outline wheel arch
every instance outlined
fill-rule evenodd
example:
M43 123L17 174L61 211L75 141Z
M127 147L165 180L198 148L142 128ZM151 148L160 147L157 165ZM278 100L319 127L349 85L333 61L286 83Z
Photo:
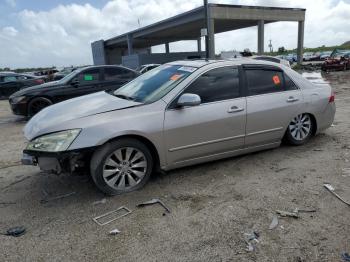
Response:
M103 145L104 145L110 142L126 138L131 138L137 140L141 142L147 146L151 152L152 156L154 156L154 159L153 159L155 170L160 169L160 160L157 148L156 147L153 142L152 142L147 138L141 135L131 134L125 134L127 135L122 135L115 137L112 138L106 141Z
M30 97L28 101L27 102L27 106L26 110L28 115L29 111L29 106L32 100L33 101L34 99L43 98L50 100L52 103L53 104L55 103L54 99L50 96L46 95L36 95L31 97Z
M313 128L312 132L312 136L316 135L318 127L317 124L317 120L314 114L309 112L304 112L299 114L306 114L310 115L311 120L314 128ZM285 129L283 134L284 134L282 139L284 142L286 135L286 133L288 129L289 123L290 125L291 120L290 120L287 125Z

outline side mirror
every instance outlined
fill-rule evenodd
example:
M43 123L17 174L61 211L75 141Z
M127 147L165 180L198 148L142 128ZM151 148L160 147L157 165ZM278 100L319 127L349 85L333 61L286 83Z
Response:
M177 102L177 104L179 107L190 106L196 106L201 104L201 98L197 94L183 93L179 98Z
M72 86L77 87L78 87L79 84L79 80L75 78L76 79L73 79L70 83Z

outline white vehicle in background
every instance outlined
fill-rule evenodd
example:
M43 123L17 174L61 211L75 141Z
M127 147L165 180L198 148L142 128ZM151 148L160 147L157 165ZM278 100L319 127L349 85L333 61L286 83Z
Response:
M140 74L143 74L161 65L159 64L144 64L146 65L142 65L136 70L139 71Z
M253 56L252 59L259 60L268 61L276 63L286 65L284 66L290 67L290 62L282 58L275 56L277 57L269 56Z
M317 55L316 55L312 52L307 52L303 54L303 61L310 61L315 60L317 59Z

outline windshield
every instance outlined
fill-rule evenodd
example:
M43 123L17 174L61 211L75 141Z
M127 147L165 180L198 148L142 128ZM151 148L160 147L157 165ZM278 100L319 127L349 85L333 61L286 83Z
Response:
M75 70L71 72L58 81L58 83L66 83L79 73L81 72L83 68L81 68L76 70Z
M198 68L178 65L162 65L138 77L132 81L123 86L114 92L114 95L121 98L131 100L142 103L150 103L155 101L159 99L165 95L188 76Z

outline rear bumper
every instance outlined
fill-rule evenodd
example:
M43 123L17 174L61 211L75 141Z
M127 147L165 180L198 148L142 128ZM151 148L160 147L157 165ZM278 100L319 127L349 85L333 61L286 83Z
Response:
M319 121L318 122L317 133L318 133L323 130L329 128L333 123L336 111L336 106L335 102L331 102L333 103L329 103L324 111L323 111Z

